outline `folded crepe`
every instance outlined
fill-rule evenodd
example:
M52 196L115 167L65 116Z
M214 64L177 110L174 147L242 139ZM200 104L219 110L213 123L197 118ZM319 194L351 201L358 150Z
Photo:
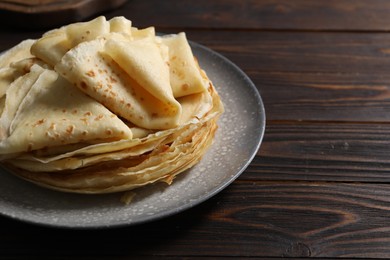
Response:
M66 192L87 193L104 193L126 191L159 181L171 183L175 176L196 164L212 143L217 127L218 116L223 112L223 105L212 83L197 62L184 33L156 37L154 27L139 29L132 26L132 22L123 17L116 17L108 21L102 16L88 22L71 24L45 33L40 39L24 41L0 56L0 158L2 166L17 176L44 187Z
M131 131L124 122L100 103L82 93L63 78L59 77L57 72L34 65L28 73L14 81L6 92L6 101L2 117L0 119L2 140L0 144L0 153L10 154L41 149L49 146L55 146L100 140L116 140L133 137ZM104 124L99 122L104 120Z

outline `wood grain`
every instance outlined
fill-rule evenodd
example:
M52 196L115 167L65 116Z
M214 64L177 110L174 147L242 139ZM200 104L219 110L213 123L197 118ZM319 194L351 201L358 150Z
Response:
M390 142L390 124L369 124L322 122L282 122L269 122L266 129L264 140L258 154L245 173L240 176L240 180L270 180L275 181L292 180L344 182L390 183L390 156L389 152Z
M69 23L83 21L83 20L103 13L123 5L128 0L112 0L108 1L102 0L67 0L69 1L57 0L30 1L22 0L7 0L5 1L0 1L0 23L9 27L20 29L49 29L61 26Z
M205 28L226 29L285 30L308 30L319 31L323 30L371 31L388 31L390 27L387 18L390 8L390 3L385 0L375 0L371 1L361 0L346 0L326 2L322 1L291 0L244 0L239 3L235 0L221 1L208 1L204 0L198 1L196 6L187 1L172 0L167 4L158 0L145 1L139 0L132 0L120 9L110 13L104 13L109 17L126 14L128 18L135 21L136 25L141 27L153 25L162 28L193 28L200 29ZM94 9L97 5L89 5L82 9L86 13L90 8ZM12 1L1 1L0 4L7 5L9 10ZM27 6L32 6L31 1L19 1ZM48 26L56 20L46 19ZM12 5L14 10L16 5ZM78 18L84 17L80 15Z
M341 73L289 72L261 72L252 70L247 72L259 90L263 98L265 105L268 120L283 120L316 121L361 122L384 123L390 122L390 78L388 73L368 73L364 71L361 73Z
M215 1L198 0L195 5L189 1L170 0L168 5L164 1L156 0L145 1L141 0L133 0L124 6L125 10L114 11L111 15L121 15L125 13L138 26L147 26L154 25L165 28L180 27L202 29L242 29L265 30L311 30L318 31L322 30L363 31L388 31L390 27L388 20L388 14L390 10L390 2L386 0L333 0L329 1L287 0L244 0L240 1L230 0L219 0Z
M0 218L0 256L12 258L42 257L119 258L206 259L224 258L253 259L273 259L277 257L328 259L334 257L346 259L359 258L390 258L390 162L390 24L388 20L390 0L332 0L328 1L286 0L244 0L188 1L130 0L122 8L106 13L108 18L122 14L132 20L135 26L142 27L154 25L158 31L167 33L185 31L189 39L202 44L226 56L250 76L260 92L265 105L267 120L266 133L261 147L251 164L229 187L216 196L196 207L171 217L139 226L97 230L73 230L49 228L21 223L5 218ZM44 30L18 31L8 28L2 24L0 31L0 50L7 49L24 39L39 37Z
M390 33L357 33L349 32L345 33L325 32L274 32L242 31L210 31L188 30L187 34L189 39L198 42L223 54L229 58L245 71L280 72L294 72L331 73L340 74L351 73L356 74L365 73L386 75L390 62Z
M389 45L390 35L383 33L335 33L323 32L319 33L307 32L261 32L245 31L235 32L232 39L231 32L223 31L216 32L190 31L186 33L190 39L203 44L224 55L235 63L248 74L258 88L264 100L268 120L330 121L351 122L390 122L390 77L388 71L390 67Z
M84 231L72 230L50 229L10 222L2 226L1 247L3 255L26 256L30 254L52 256L65 255L69 256L78 251L78 256L117 256L130 255L134 257L147 255L171 257L185 256L192 257L255 257L266 256L303 257L385 257L390 254L389 242L390 230L387 226L390 209L389 186L374 184L347 184L299 182L280 182L238 181L213 199L197 207L170 218L139 226L117 229ZM12 251L16 242L21 246L17 253ZM41 247L49 243L51 247Z

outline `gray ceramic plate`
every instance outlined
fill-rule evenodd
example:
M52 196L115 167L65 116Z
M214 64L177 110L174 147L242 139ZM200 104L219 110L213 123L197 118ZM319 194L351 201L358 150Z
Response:
M211 50L195 43L191 43L194 53L216 87L225 106L225 113L221 116L215 142L199 164L178 176L172 185L168 186L162 183L153 185L137 190L137 194L131 203L127 206L120 201L121 194L98 195L84 195L61 193L41 188L19 179L4 171L0 173L0 214L15 219L31 223L57 227L78 228L98 228L131 225L142 223L171 215L192 207L204 201L222 190L240 175L250 163L257 151L261 143L265 128L265 116L264 107L260 96L256 88L249 78L235 65L222 56Z

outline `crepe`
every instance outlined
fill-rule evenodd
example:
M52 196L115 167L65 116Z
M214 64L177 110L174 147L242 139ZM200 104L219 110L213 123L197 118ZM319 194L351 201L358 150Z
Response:
M185 34L183 32L176 35L169 35L161 37L162 43L168 46L169 52L169 58L170 80L171 85L173 93L175 97L179 97L186 96L191 94L204 92L206 90L207 84L199 72L198 66L192 54L191 49L186 38Z
M85 95L61 77L55 71L42 68L35 64L31 71L15 82L6 93L6 104L1 119L5 119L2 123L2 142L0 142L0 154L8 154L41 149L48 146L56 146L84 142L94 141L98 139L118 140L132 137L131 130L114 114L98 102ZM101 125L100 121L106 121Z
M97 39L97 40L82 43L67 53L55 67L60 74L83 91L103 104L115 113L138 126L149 129L165 129L177 126L177 121L181 113L181 106L173 96L170 83L168 66L164 63L159 50L157 46L147 40L125 41ZM128 45L128 51L124 47Z
M198 64L184 33L156 36L154 27L139 29L132 26L132 22L123 17L116 17L109 20L102 16L90 21L67 25L47 32L39 39L25 41L0 56L0 159L2 166L17 176L41 186L59 191L90 194L126 191L160 181L170 184L175 176L198 163L212 143L217 129L217 121L223 110L223 105L212 83Z

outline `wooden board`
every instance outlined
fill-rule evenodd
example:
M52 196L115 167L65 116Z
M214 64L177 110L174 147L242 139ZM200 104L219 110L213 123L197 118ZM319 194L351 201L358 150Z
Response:
M169 259L200 259L222 257L236 257L243 259L259 258L264 255L271 257L361 257L364 250L364 257L378 257L387 258L390 233L388 218L390 214L390 189L389 185L367 184L354 184L310 182L279 182L237 181L219 195L200 206L170 218L140 226L117 229L80 231L75 230L50 229L19 223L20 230L15 230L16 223L2 218L1 247L2 256L63 256L75 255L90 258L101 256L119 258L126 255L136 258L151 256ZM15 244L23 247L15 252Z
M266 131L264 141L258 155L240 178L242 180L258 180L289 181L293 180L343 182L390 183L390 164L389 160L390 134L390 125L327 122L280 122L270 121Z
M390 0L334 0L330 1L288 0L207 0L189 1L133 0L107 14L107 18L123 15L132 20L134 25L142 28L153 24L159 32L173 32L186 31L188 38L220 52L235 63L249 75L261 93L266 108L267 124L263 143L253 161L237 180L215 197L189 210L162 220L137 226L99 230L70 230L45 228L0 217L0 256L7 258L26 258L32 255L44 258L64 256L92 259L98 258L197 259L275 259L281 257L327 259L337 257L344 260L353 258L390 258L390 39L388 18L390 11ZM23 39L39 37L41 33L12 30L1 27L0 32L0 50L7 49Z
M40 29L47 29L59 26L73 22L77 22L90 17L118 7L125 3L127 0L113 0L109 1L103 0L71 0L67 1L61 0L7 0L3 1L0 1L0 22L7 25L15 28Z
M240 29L263 30L306 30L317 31L322 30L343 31L390 31L390 24L387 19L390 12L390 2L386 0L341 0L323 1L317 0L313 1L307 0L222 0L213 1L207 0L197 0L195 5L192 1L174 0L165 1L157 0L132 0L124 12L130 16L139 26L157 25L166 28L179 27L199 29ZM115 11L114 16L122 11Z

